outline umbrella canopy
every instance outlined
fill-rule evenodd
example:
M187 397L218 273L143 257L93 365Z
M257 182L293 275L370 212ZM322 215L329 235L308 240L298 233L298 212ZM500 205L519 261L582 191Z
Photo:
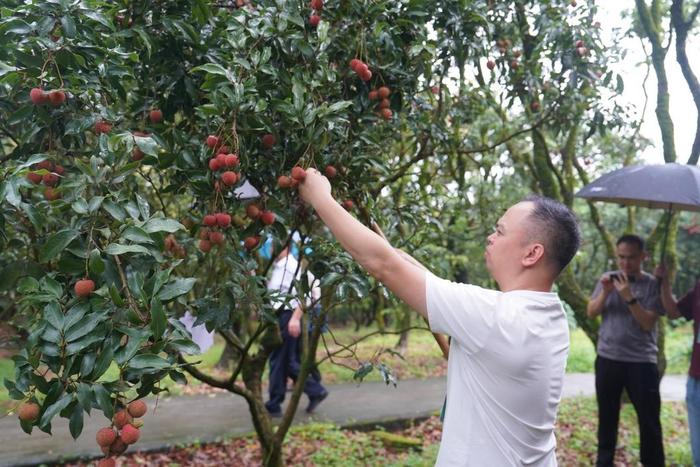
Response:
M577 197L598 201L637 206L670 210L683 210L700 212L700 169L695 166L672 163L657 165L642 165L628 166L606 174L584 187L576 193Z

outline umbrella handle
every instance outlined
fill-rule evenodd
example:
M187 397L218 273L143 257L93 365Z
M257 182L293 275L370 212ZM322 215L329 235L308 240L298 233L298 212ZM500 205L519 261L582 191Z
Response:
M663 238L661 254L660 263L661 265L665 264L665 259L667 244L668 236L668 232L672 215L672 205L669 205L667 212L666 210L667 218L665 224L664 234Z

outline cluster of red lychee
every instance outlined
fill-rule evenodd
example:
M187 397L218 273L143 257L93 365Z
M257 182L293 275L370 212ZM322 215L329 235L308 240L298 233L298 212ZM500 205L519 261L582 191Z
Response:
M323 0L311 0L310 6L313 11L309 18L309 23L311 27L316 28L321 20L320 12L323 8Z
M164 246L167 252L168 252L177 258L184 258L186 255L186 251L183 245L181 245L173 234L169 234L164 241Z
M369 91L368 97L370 101L378 101L377 108L379 115L386 120L392 119L393 113L390 107L390 100L388 99L391 91L387 86L382 86L377 89Z
M206 142L207 146L215 150L216 156L210 159L208 164L209 168L212 172L221 172L219 178L222 184L229 187L240 181L242 177L240 173L230 170L239 165L239 159L237 155L230 152L230 148L224 145L220 145L220 141L218 137L213 135L208 135Z
M40 87L36 87L30 90L30 99L34 105L41 105L49 103L53 106L56 107L64 103L66 99L66 95L64 91L60 90L45 91Z
M100 429L96 434L96 441L99 446L106 457L98 463L98 467L104 467L113 466L117 463L112 456L118 456L125 452L129 445L136 443L140 436L140 427L143 423L133 420L141 417L147 413L147 406L143 400L137 400L128 404L127 408L116 412L112 420L112 426Z
M205 215L203 219L203 224L207 227L200 229L199 236L200 240L199 245L200 250L205 253L209 252L214 245L223 245L225 242L225 238L223 233L220 229L228 228L231 224L232 219L230 215L226 213L219 212L219 213Z
M302 182L306 177L306 172L303 168L299 166L293 167L289 176L285 175L279 176L277 182L279 187L284 189L289 188L296 188L300 182Z
M263 224L268 225L272 225L275 221L275 215L272 211L260 209L257 204L251 202L246 208L246 214L250 219L255 220L260 220Z
M58 165L47 159L34 165L31 169L36 170L45 170L49 172L42 175L33 171L28 172L26 175L27 180L36 185L43 183L46 187L44 191L44 196L46 200L51 201L55 200L61 197L60 193L54 188L60 183L60 177L64 174L65 170L62 166Z
M369 69L368 65L357 58L353 58L349 63L350 68L358 75L361 80L365 82L369 81L372 77L372 73Z

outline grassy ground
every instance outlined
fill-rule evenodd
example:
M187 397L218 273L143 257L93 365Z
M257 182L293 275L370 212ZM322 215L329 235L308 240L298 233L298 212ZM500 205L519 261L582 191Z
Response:
M330 424L312 424L293 428L285 441L284 454L287 465L304 466L403 466L433 466L437 455L441 433L441 424L436 416L395 433L421 442L418 449L399 449L385 444L375 433L344 430ZM147 465L157 467L169 467L199 465L237 465L244 466L261 465L259 446L254 436L205 445L180 446L166 452L145 454L135 453L123 457L121 465L130 466ZM596 444L595 430L597 417L595 400L591 398L566 399L561 404L556 428L558 461L563 467L594 465ZM691 466L691 460L685 411L682 402L663 403L662 418L667 466ZM616 465L625 466L638 465L639 439L635 415L631 406L627 405L622 409ZM87 464L73 464L83 466Z

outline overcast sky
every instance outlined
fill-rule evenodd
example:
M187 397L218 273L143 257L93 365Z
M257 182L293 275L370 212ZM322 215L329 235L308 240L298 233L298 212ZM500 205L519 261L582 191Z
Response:
M672 45L666 58L666 69L669 81L670 97L670 109L675 129L675 139L678 162L685 163L688 158L696 129L697 112L693 103L692 97L675 58L675 49ZM624 61L613 67L623 77L625 84L623 95L627 101L637 106L640 113L644 102L642 86L646 69L644 62L645 56L638 38L624 39L622 45L629 51ZM652 69L646 87L649 99L641 130L641 134L653 141L655 146L644 152L643 157L648 163L664 163L661 136L655 113L656 103L656 77ZM598 18L604 30L611 38L615 28L627 28L631 20L623 18L623 11L634 7L634 2L607 1L598 3L599 13ZM692 67L696 75L700 75L700 41L696 34L689 43L687 49ZM646 47L649 52L651 47L647 42Z

